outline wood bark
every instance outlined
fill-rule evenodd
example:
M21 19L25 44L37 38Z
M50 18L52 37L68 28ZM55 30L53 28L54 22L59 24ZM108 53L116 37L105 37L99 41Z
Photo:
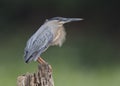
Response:
M19 76L18 75L17 82L17 86L54 86L54 83L52 75L52 69L50 65L49 64L46 64L42 65L38 65L38 71L35 73L27 73L23 75Z

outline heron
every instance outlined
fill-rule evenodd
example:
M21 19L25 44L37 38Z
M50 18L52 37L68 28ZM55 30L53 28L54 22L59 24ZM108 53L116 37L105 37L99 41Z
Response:
M63 42L65 41L66 33L63 25L66 23L68 23L74 21L80 21L84 19L80 18L72 18L56 17L52 17L54 18L47 19L44 23L29 39L26 44L26 46L24 52L24 59L26 63L28 63L32 61L38 61L38 63L43 64L47 62L45 61L41 58L41 54L47 50L48 48L48 47L56 45L61 46L62 46Z

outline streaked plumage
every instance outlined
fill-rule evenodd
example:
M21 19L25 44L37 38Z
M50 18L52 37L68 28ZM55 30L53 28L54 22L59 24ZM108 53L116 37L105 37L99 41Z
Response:
M52 18L48 20L37 30L35 34L34 33L32 37L31 35L31 37L27 42L25 49L24 54L25 61L26 63L32 61L32 60L36 61L41 54L50 46L57 45L61 46L65 40L66 33L64 29L63 24L68 22L75 21L79 21L83 19L79 18L67 18L59 17L56 17Z

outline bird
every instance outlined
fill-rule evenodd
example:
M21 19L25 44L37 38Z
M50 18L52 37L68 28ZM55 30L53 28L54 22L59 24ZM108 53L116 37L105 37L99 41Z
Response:
M80 21L84 19L80 18L73 18L57 17L52 17L54 18L46 19L46 20L42 26L41 24L41 26L28 40L26 44L26 46L24 50L24 57L25 63L28 63L32 61L38 61L38 63L43 64L47 63L46 62L41 56L41 54L45 52L50 46L55 46L55 45L59 46L63 46L62 45L65 40L66 34L66 32L64 28L64 24L75 21Z

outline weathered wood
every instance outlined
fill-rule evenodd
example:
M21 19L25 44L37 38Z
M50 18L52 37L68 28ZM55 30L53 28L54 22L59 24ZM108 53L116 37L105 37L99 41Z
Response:
M17 81L17 86L54 86L54 83L52 75L52 69L50 65L49 64L45 64L43 65L38 65L38 72L34 73L27 73L24 75L18 76Z

